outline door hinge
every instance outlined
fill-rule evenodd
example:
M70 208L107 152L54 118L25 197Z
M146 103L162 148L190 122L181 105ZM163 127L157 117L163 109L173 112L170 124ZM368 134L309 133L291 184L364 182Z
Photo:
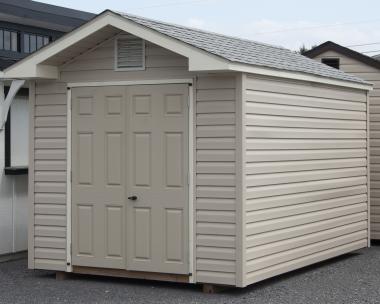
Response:
M70 182L72 182L72 171L70 171Z

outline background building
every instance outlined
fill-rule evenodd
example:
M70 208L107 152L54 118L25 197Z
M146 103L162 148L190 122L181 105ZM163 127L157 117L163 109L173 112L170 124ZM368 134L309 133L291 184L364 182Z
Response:
M27 225L28 151L28 89L26 85L18 94L11 107L6 124L0 131L0 261L7 259L15 253L25 251L27 247ZM57 39L65 33L82 24L93 17L93 14L85 12L27 0L0 0L0 71L6 68L19 60ZM4 91L5 95L9 89L6 84Z

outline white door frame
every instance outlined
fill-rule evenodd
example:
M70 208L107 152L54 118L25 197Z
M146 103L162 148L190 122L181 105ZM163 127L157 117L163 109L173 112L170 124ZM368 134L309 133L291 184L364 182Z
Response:
M188 164L188 216L189 242L188 246L189 252L189 283L195 283L194 258L194 238L195 234L194 225L194 102L193 79L189 78L190 79L168 79L152 80L130 81L91 82L67 83L67 90L67 160L67 187L66 191L67 195L66 200L67 220L66 233L66 246L67 250L66 259L66 272L72 272L71 250L72 246L72 225L71 218L72 216L71 203L71 143L72 139L71 134L71 123L72 117L71 108L71 89L77 87L91 87L114 86L154 85L173 84L189 84L188 115L188 147L189 151Z

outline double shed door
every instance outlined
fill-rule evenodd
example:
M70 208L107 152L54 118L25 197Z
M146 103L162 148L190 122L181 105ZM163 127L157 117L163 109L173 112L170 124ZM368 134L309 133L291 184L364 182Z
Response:
M72 265L77 266L100 267L141 271L184 274L189 272L188 265L188 121L188 86L184 85L150 85L132 86L84 87L72 89Z

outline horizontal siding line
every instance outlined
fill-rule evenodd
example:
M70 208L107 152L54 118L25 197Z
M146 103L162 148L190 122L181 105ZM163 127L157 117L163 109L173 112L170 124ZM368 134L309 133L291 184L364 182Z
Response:
M252 249L260 247L268 247L270 246L292 241L295 239L304 238L309 236L322 234L328 231L339 230L344 229L347 227L356 226L360 224L361 223L365 223L367 226L367 219L363 220L358 220L343 224L330 227L326 229L321 228L321 229L306 233L303 233L295 236L284 238L274 241L252 245L251 246L247 245L246 249ZM335 219L330 219L327 221L331 221ZM304 246L298 246L294 248L302 247Z
M292 117L315 118L322 119L326 119L333 118L331 119L351 120L366 121L366 112L360 111L340 110L309 108L311 107L288 106L278 105L274 105L258 103L246 104L246 114L262 115L265 114L276 116L277 115Z
M278 251L272 251L267 254L262 255L249 259L247 257L247 261L251 261L257 258L263 258L291 250L296 250L302 248L306 246L311 246L319 243L324 241L328 241L337 238L337 235L329 237L320 240L312 242L305 242L304 244L297 246L297 240L290 239L278 242L272 243L267 244L259 246L254 246L247 248L247 254L251 253L253 256L255 251L260 247L268 246L274 244L278 245L280 247L286 241L294 241L295 248L292 246L291 248L283 250L278 249ZM367 231L365 227L359 227L355 228L357 229L353 229L348 232L342 231L342 234L339 234L339 238L341 235L342 237L347 236L360 232L365 232ZM322 235L326 232L335 230L339 230L336 228L332 228L334 229L329 229L324 231L320 231L316 233L307 234L299 237L293 239L299 239L316 235ZM343 228L344 229L350 226L358 223L354 223L350 225L345 225L337 228ZM365 223L363 222L357 222L360 223Z
M343 162L338 162L343 159L336 160L337 163L328 162L328 160L324 161L300 161L302 160L291 162L276 162L277 167L272 167L271 163L265 164L264 162L258 163L266 165L256 166L257 163L253 162L246 162L246 175L249 176L253 175L270 174L281 174L285 172L291 173L311 171L318 170L326 170L346 168L357 168L365 166L365 159L358 158L356 165L354 165L355 160ZM371 173L375 173L377 171L371 171ZM303 165L306 168L302 168Z
M319 212L321 213L325 213L329 211L340 209L348 209L356 205L363 205L367 203L366 198L363 198L358 201L354 203L343 204L338 206L326 208L318 209L316 210L299 213L291 214L283 216L279 216L274 218L269 218L262 220L258 220L250 221L247 217L247 223L246 221L247 226L251 225L260 224L268 221L273 222L278 220L282 220L290 218L299 218L303 216L304 215L312 215ZM306 203L302 204L291 205L288 207L291 207L299 205L307 205L310 203ZM247 216L248 218L249 217L249 213L259 212L263 211L261 210L257 211L250 211ZM274 208L264 209L266 210L275 209L279 209L282 207L276 207L278 208ZM321 201L317 201L312 203L316 204L314 203L318 203ZM342 197L338 199L341 199L346 197Z
M325 173L328 171L336 171L343 172L351 169L362 168L366 170L367 167L362 164L360 165L341 168L334 168L314 169L309 169L292 171L288 171L285 173L281 172L261 173L248 173L247 172L246 177L255 176L266 176L270 177L272 175L278 177L282 175L284 176L288 176L294 174L304 174L308 172L313 173L317 173L322 172L320 173ZM247 162L247 164L253 164L251 163ZM365 174L361 174L359 175L363 175ZM254 164L255 162L252 163Z
M264 186L274 186L291 185L295 183L298 183L314 181L322 181L335 179L342 178L357 177L366 176L366 172L359 172L347 174L347 175L331 177L324 177L316 176L312 174L308 176L303 177L299 177L298 179L291 175L295 173L299 173L301 172L291 172L288 177L281 178L283 180L271 181L269 180L265 181L259 178L260 176L265 174L247 175L246 181L247 189L251 189ZM288 173L275 173L269 175L282 175ZM255 180L249 180L249 176L255 177ZM287 178L291 179L289 178L294 177L294 180L288 181ZM334 169L330 171L341 170L345 170L343 169ZM303 173L309 171L303 171ZM361 166L357 168L362 168ZM351 168L354 169L356 168Z
M317 162L332 161L351 160L362 160L362 159L366 160L366 157L354 157L350 158L338 158L318 159L313 159L301 160L299 159L293 160L265 161L259 161L261 162L253 161L247 161L246 164L269 165L274 162L275 162L277 166L278 163L293 163L293 162L297 164L299 163L303 163L310 162L308 163ZM248 150L251 151L284 151L282 150ZM324 149L309 149L312 150L326 150ZM341 150L345 150L345 147L344 149ZM291 151L293 150L288 150Z
M366 112L364 108L361 110L357 109L343 108L337 108L339 109L332 108L316 107L309 104L286 104L271 102L254 101L246 100L247 106L254 108L255 106L256 105L272 107L287 108L298 108L308 110L314 110L319 111L326 112L330 111L338 113L341 112L347 112L364 113ZM251 112L247 112L246 114L251 114ZM272 115L276 115L274 114L269 114ZM282 115L284 114L280 114L280 116Z
M315 191L309 191L304 193L290 194L271 197L267 197L259 199L247 199L245 208L247 212L257 210L262 210L281 207L294 205L295 204L313 203L321 200L325 200L341 198L348 196L358 195L367 193L366 185L359 186L344 187L336 189L332 189Z
M290 259L286 259L285 261L279 263L275 263L267 266L267 267L260 268L253 270L254 272L258 271L262 271L262 270L286 263L289 263L293 261L307 257L313 255L330 250L335 249L338 247L357 243L361 242L365 240L368 241L367 237L363 237L360 233L355 233L357 234L353 234L353 239L346 242L338 245L334 244L329 245L328 244L326 249L322 249L316 250L309 254L301 255L297 257L294 257ZM256 259L248 261L247 262L247 268L249 269L250 267L249 262L251 262L255 260ZM247 271L248 273L252 271ZM334 239L338 239L340 238L336 238ZM329 240L327 241L331 241L333 240ZM322 243L324 242L320 242L318 243Z
M267 102L255 100L246 100L246 103L251 106L255 104L266 105L274 106L287 107L296 107L308 109L325 110L339 111L356 112L365 112L365 108L361 109L350 109L349 107L339 108L328 107L314 106L311 104L289 104L285 103ZM363 101L363 105L365 104Z
M307 266L340 255L362 248L366 247L368 243L367 239L360 241L358 241L334 248L320 252L316 253L300 258L290 262L283 263L279 265L273 266L268 267L262 270L258 271L247 272L246 275L247 280L250 284L266 279L275 275L277 275Z
M261 89L257 87L259 86L254 86L254 88L249 88L251 87L246 88L246 99L250 100L249 99L250 96L258 95L258 92L262 96L277 96L283 98L284 96L290 100L302 100L302 101L306 99L312 101L319 102L317 101L322 102L322 103L326 101L326 104L331 104L331 102L343 103L347 103L349 104L354 103L365 104L366 102L365 100L361 101L362 100L356 100L354 101L350 100L333 98L323 97L304 95L299 95L298 91L297 94L293 94L281 92L277 92L264 90L259 90Z
M255 223L255 224L270 221L285 219L291 217L298 216L307 215L311 214L315 212L332 210L343 207L347 207L359 204L367 203L367 199L368 199L366 195L357 195L355 196L343 197L336 199L316 201L312 203L307 203L291 205L287 205L286 207L277 207L254 211L248 211L246 217L247 217L246 222L247 225ZM271 217L265 217L265 219L259 220L250 220L249 218L255 213L262 213L267 212L271 210L291 208L298 207L307 207L311 205L314 206L319 204L330 203L335 200L348 199L350 198L357 198L358 200L354 203L343 203L337 206L331 207L322 207L318 209L306 211L299 212L295 211L291 214Z
M294 128L307 129L330 130L366 130L366 121L349 120L339 120L335 119L325 120L325 119L318 121L317 120L309 121L313 118L306 118L278 116L277 117L269 115L251 114L252 117L246 117L246 128L259 127L264 127L283 128L287 129Z
M330 133L337 132L343 133L358 132L358 134L361 130L361 132L366 133L366 128L355 129L329 128L304 127L284 126L272 126L252 125L246 125L246 130L247 132L251 131L253 132L256 130L266 130L266 129L270 130L279 131L283 129L292 131L297 131L297 130L305 132L305 131L314 132L326 132L333 131ZM218 127L213 125L214 126L206 126L209 127ZM257 138L256 136L252 136L251 138ZM250 138L249 133L246 137ZM227 125L226 125L226 127L232 127Z
M292 224L289 226L282 227L274 229L261 231L256 233L247 233L247 236L252 236L259 235L263 233L273 232L287 228L293 228L300 227L306 224L318 223L318 222L329 219L336 219L342 217L338 215L338 216L329 217L322 220L320 219L308 221L300 224ZM348 205L341 207L333 208L317 211L306 213L311 216L326 214L328 215L327 211L331 212L333 210L337 211L340 209L348 209L354 207L361 207L367 206L367 203L355 203L357 204ZM257 224L262 224L266 222L275 222L280 219L276 219L272 220L269 220L258 222L247 223L246 228L253 230ZM362 212L366 212L368 210L365 208L361 208L360 212L357 210L346 213L344 213L344 216L359 214ZM288 216L281 218L282 220L286 219L303 218L306 214L297 215Z
M326 99L332 100L354 102L358 102L365 103L366 101L364 92L363 94L358 93L354 95L363 95L362 100L355 99L347 100L348 91L344 92L344 97L336 98L330 98L326 97L327 93L322 96L321 95L317 96L308 92L307 94L302 90L295 90L290 93L283 91L279 91L283 88L278 89L280 90L275 92L274 93L273 86L274 85L273 80L264 80L264 81L268 82L272 82L269 89L265 83L263 88L262 80L258 81L254 79L249 79L247 83L247 91L253 91L257 92L270 93L284 96L295 97L305 97ZM312 88L316 91L320 91L323 90L327 87L327 90L332 91L339 91L340 94L344 91L336 88L330 89L331 87L323 86ZM349 92L357 92L357 90L353 90ZM301 87L296 85L297 89ZM294 83L290 83L291 87ZM298 92L295 95L293 92ZM288 85L290 84L285 84Z
M281 186L288 185L299 184L315 182L321 182L331 180L339 180L358 177L366 177L366 175L362 175L361 173L361 175L345 177L333 178L320 179L309 181L293 182L283 183L279 183L268 185L249 186L247 186L247 189L255 189L264 187L277 186L275 185ZM338 188L333 188L334 189L338 189L342 187L336 187ZM300 193L304 193L302 192L297 192ZM223 187L225 186L221 186L219 187ZM333 189L332 188L328 188L331 189ZM310 191L305 191L308 192ZM277 196L276 194L275 196Z
M351 186L356 186L367 185L367 178L365 177L359 179L358 177L350 178L342 178L327 180L316 181L306 182L302 182L287 184L286 186L292 185L291 186L307 187L309 188L301 191L293 188L289 191L284 191L283 186L285 185L281 185L277 190L273 185L267 186L251 187L247 187L247 199L270 198L268 197L274 198L280 196L292 194L296 194L307 193L313 191L327 190L338 189ZM264 190L271 191L280 190L279 193L273 195L269 195L266 192L262 193ZM331 186L339 181L342 182L347 182L348 185ZM255 194L254 191L249 190L257 190L257 189L261 190L259 195ZM327 181L330 184L326 184ZM321 186L325 186L322 189Z
M316 117L296 116L288 115L273 113L257 113L247 112L245 116L248 120L249 119L253 118L250 116L262 116L263 118L267 118L271 117L276 118L283 118L295 120L295 121L300 120L320 121L325 120L329 122L334 121L343 122L357 122L364 123L367 121L363 119L342 118L338 116L336 117L326 117L320 118ZM357 112L363 112L361 111L354 111ZM246 123L249 124L249 121Z
M329 218L325 219L315 222L311 223L307 223L293 227L284 228L279 230L270 231L257 234L248 234L246 237L246 243L249 244L255 245L255 246L268 244L290 239L308 234L330 229L341 226L348 225L352 223L367 221L368 219L368 211L363 211L359 213L344 215L334 218Z
M62 181L56 181L50 180L48 181L35 181L34 184L57 184L64 185L67 183ZM58 171L57 169L57 173L64 173L64 171ZM52 172L47 170L45 170L47 171L41 170L44 172ZM41 192L35 192L36 194Z

